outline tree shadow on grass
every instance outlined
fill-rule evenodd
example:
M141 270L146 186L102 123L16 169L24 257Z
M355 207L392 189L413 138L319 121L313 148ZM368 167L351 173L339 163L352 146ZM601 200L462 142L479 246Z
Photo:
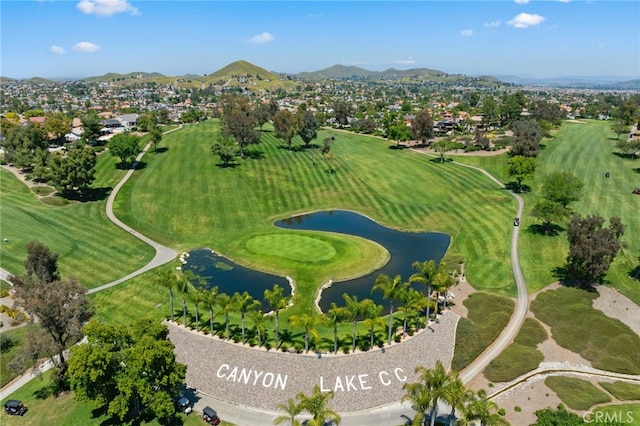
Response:
M233 169L241 165L240 164L234 161L233 162L225 163L224 162L220 163L216 163L216 167L224 169L226 168L230 168Z
M561 265L563 266L558 266L552 269L552 275L557 278L560 284L565 287L582 289L588 292L597 292L595 284L591 283L587 283L582 280L577 279L570 275L566 265Z
M566 229L561 226L553 223L549 225L537 224L532 224L526 228L526 232L537 235L548 236L552 237L558 235Z
M507 189L515 193L528 193L531 191L531 187L529 185L523 184L520 187L517 182L513 181L512 181L505 184L506 189Z
M116 164L116 168L120 170L131 170L129 169L138 170L146 169L147 163L143 161L139 161L137 162L120 162Z
M255 160L263 159L265 157L264 152L261 151L256 149L245 149L244 152L244 157L247 158Z
M398 144L394 145L390 145L389 148L391 150L402 150L410 148L410 147L404 144Z
M634 172L640 174L640 167L632 169Z
M433 158L429 159L430 162L438 164L443 164L450 163L454 161L452 158L444 158L444 161L442 161L440 157L436 157L438 158Z
M103 187L99 188L88 188L81 191L73 191L65 192L62 196L69 201L84 202L99 201L104 200L108 197L113 188L111 187Z
M155 154L160 154L165 153L170 149L167 147L159 147L152 152Z

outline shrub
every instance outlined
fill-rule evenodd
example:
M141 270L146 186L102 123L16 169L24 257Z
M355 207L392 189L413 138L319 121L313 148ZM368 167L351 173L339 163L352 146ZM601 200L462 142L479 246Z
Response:
M514 409L515 412L521 412L522 410L523 409L519 406L515 406Z

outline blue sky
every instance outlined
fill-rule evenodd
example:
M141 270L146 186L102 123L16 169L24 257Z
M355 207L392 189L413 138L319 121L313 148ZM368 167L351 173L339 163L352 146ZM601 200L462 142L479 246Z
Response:
M143 1L127 0L21 1L1 0L0 5L0 75L15 78L43 77L48 78L97 76L110 72L126 73L135 71L158 72L166 75L209 74L234 61L242 59L272 71L285 72L315 71L337 64L354 65L370 70L424 68L471 75L516 75L524 77L595 76L618 76L640 79L640 1L533 0L469 1L257 1Z

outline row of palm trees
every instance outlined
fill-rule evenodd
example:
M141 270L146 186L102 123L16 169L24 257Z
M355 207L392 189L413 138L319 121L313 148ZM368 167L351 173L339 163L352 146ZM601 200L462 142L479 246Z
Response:
M447 372L442 363L438 360L434 369L428 369L423 366L417 366L415 371L419 378L417 382L411 383L406 383L403 387L405 394L402 398L402 402L410 402L416 413L413 419L413 425L426 425L426 419L430 420L430 425L434 426L438 413L439 404L443 403L451 407L451 413L448 417L450 425L456 424L461 426L471 424L479 424L483 426L497 426L510 425L503 416L496 403L489 399L485 390L480 390L476 393L466 388L456 371Z
M508 421L504 418L496 403L489 399L484 389L477 392L467 389L455 371L447 372L442 363L438 360L434 369L428 369L423 366L417 366L415 371L418 376L418 381L413 383L407 383L402 387L405 392L402 398L402 402L410 402L416 413L412 420L412 424L418 426L426 425L427 421L434 426L438 415L439 404L445 404L452 408L448 417L449 425L455 425L464 426L470 424L479 424L483 426L500 426L509 425ZM319 386L315 385L310 396L300 392L295 399L289 398L286 403L276 405L277 409L284 412L273 421L273 425L283 425L298 426L302 425L298 417L306 411L311 414L312 419L303 424L310 426L323 426L328 423L339 425L341 421L341 416L327 405L334 396L333 391L326 391L322 392Z
M208 290L203 286L193 287L188 276L184 273L168 270L157 276L156 283L169 291L171 320L175 322L173 305L174 289L181 295L183 323L187 327L187 300L191 301L195 308L195 329L200 332L200 308L209 309L209 331L215 333L213 320L215 316L224 316L225 339L230 339L230 313L240 313L241 340L243 344L247 342L246 327L246 317L250 318L254 325L259 347L266 343L266 317L262 310L262 303L246 292L229 295L219 292L218 286ZM424 262L414 262L415 273L405 283L399 275L392 279L384 273L378 276L372 288L372 292L381 291L384 298L389 300L389 316L387 345L391 344L394 327L394 306L396 302L402 303L398 310L404 313L402 323L402 339L410 330L409 319L415 315L415 329L420 328L420 312L426 312L424 324L427 327L431 311L437 315L439 292L446 292L453 282L451 275L446 269L443 263L437 264L433 260ZM383 307L370 299L358 300L358 296L352 296L345 293L343 297L345 301L345 306L339 306L334 302L324 314L308 313L300 315L291 315L288 319L289 326L304 329L304 350L308 353L311 339L318 341L319 335L317 327L321 325L331 327L333 331L333 352L338 353L338 326L344 322L349 321L353 323L351 350L356 351L358 339L357 326L360 320L369 331L368 343L363 345L372 348L376 343L376 328L385 327L384 320L380 317ZM275 348L280 348L280 312L288 307L291 297L285 294L283 288L276 284L272 289L264 290L264 299L271 310L271 315L275 320ZM426 295L412 287L413 283L424 283L427 287ZM436 299L431 298L432 288L437 292Z

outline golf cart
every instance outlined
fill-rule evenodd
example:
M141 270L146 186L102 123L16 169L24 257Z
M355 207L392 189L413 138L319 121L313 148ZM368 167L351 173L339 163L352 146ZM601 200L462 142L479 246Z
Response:
M183 396L178 396L176 399L176 410L183 413L189 415L187 414L191 413L192 409L189 399Z
M7 414L12 415L19 415L21 416L25 414L28 408L24 406L21 401L17 400L10 399L4 403L4 409Z
M207 424L214 425L218 425L221 421L217 414L215 410L208 406L206 406L203 410L203 419Z

